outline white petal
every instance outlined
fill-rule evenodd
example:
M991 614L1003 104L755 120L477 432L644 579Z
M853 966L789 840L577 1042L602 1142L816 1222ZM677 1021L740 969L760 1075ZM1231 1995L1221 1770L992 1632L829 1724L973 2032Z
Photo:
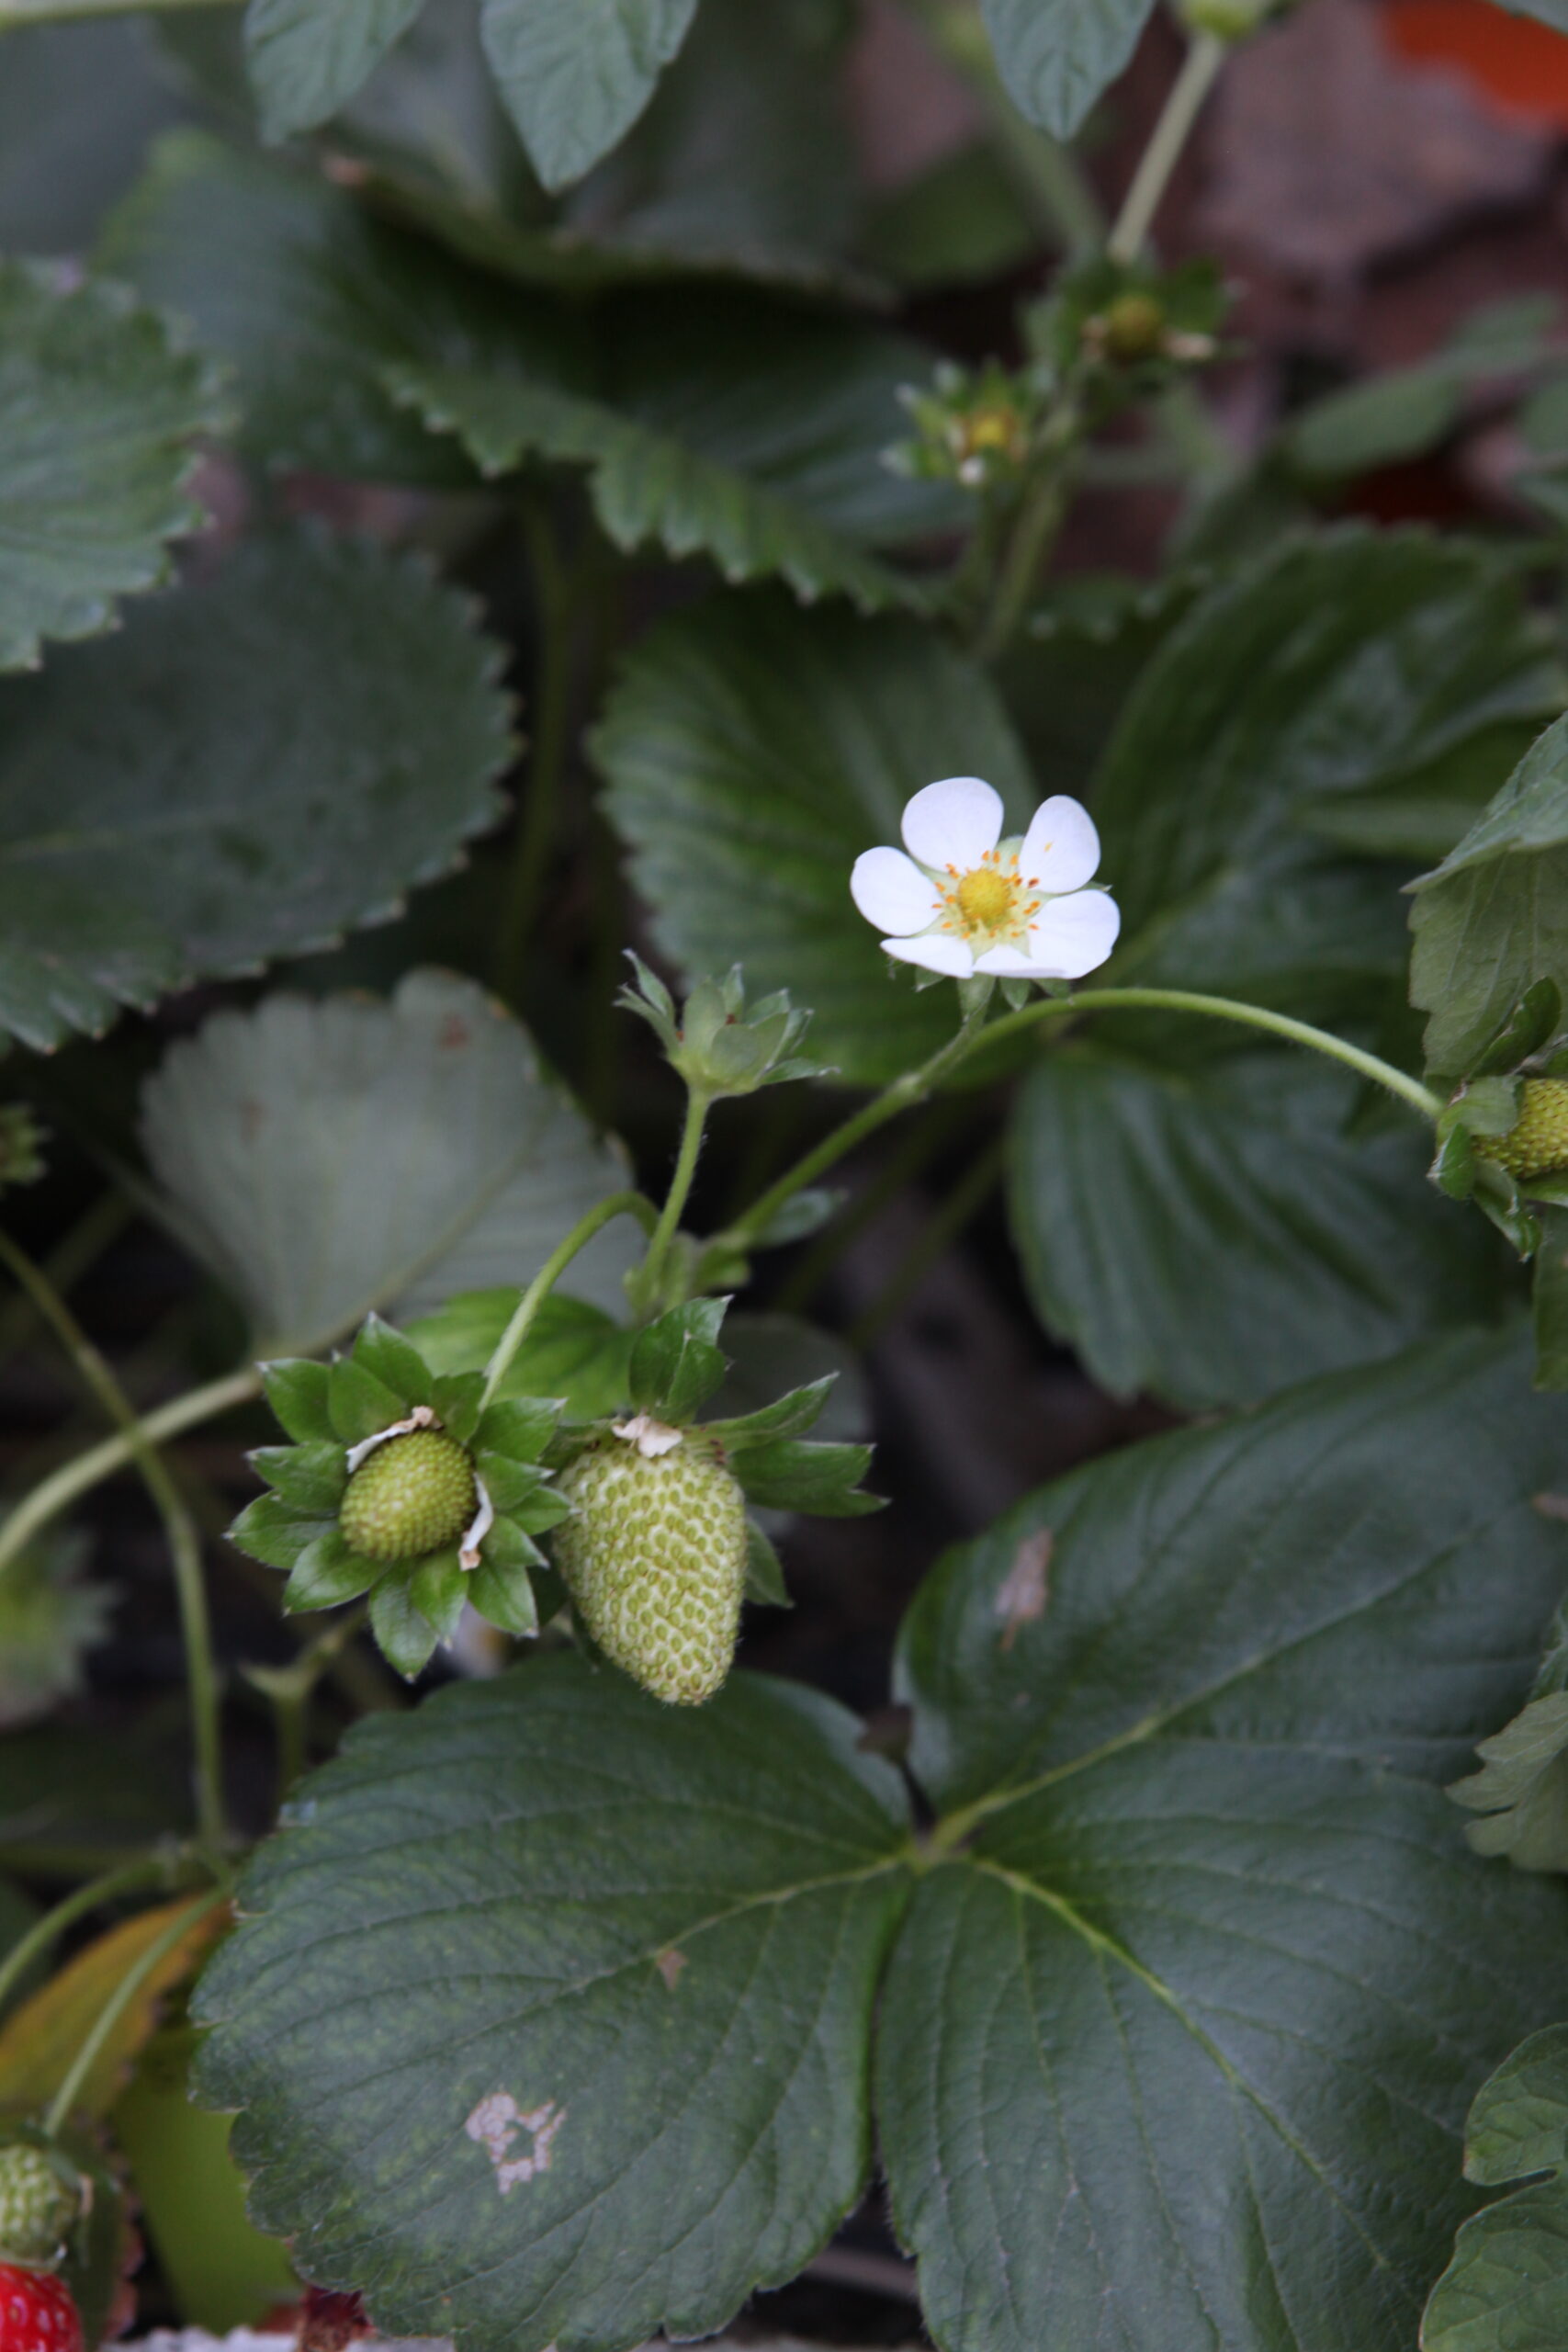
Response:
M1000 797L990 785L978 778L963 776L935 782L917 793L905 807L902 822L903 840L911 856L920 864L940 872L951 865L964 872L973 867L998 842L1004 810Z
M976 973L1002 977L1036 978L1057 977L1013 947L998 946L986 951L976 957L975 967Z
M931 880L901 850L880 846L863 853L855 862L851 877L851 892L858 910L878 929L900 935L926 930L937 910L935 888Z
M923 936L912 938L885 938L880 944L890 956L951 977L968 978L975 968L972 952L964 942L944 933L930 933Z
M1073 797L1057 795L1047 799L1034 813L1020 851L1020 875L1052 893L1075 893L1092 878L1100 863L1100 848L1098 832L1087 810Z
M1122 916L1114 899L1102 890L1087 890L1049 900L1029 927L1029 951L1034 970L1050 977L1076 978L1089 973L1110 956L1119 933Z

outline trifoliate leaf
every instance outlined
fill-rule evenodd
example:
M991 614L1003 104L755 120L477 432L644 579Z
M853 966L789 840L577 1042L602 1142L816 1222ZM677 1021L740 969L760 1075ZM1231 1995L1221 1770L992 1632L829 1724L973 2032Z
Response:
M417 566L354 543L292 535L245 545L196 591L141 601L115 637L59 653L40 676L0 684L0 1027L43 1049L200 977L228 975L332 943L348 927L389 919L412 887L450 870L468 838L500 813L493 781L510 755L508 705L495 684L498 650L473 629L465 603Z
M276 994L248 1013L223 1012L171 1051L143 1093L143 1141L179 1230L244 1307L259 1351L319 1351L377 1308L407 1323L455 1292L507 1282L513 1297L586 1209L626 1182L626 1168L541 1068L527 1033L475 983L430 970L409 975L389 1003L348 995L315 1001ZM620 1302L620 1277L638 1252L635 1227L616 1222L572 1263L572 1284L592 1300ZM289 1425L315 1436L307 1406Z
M860 2196L870 2156L867 2080L874 1984L904 1893L905 1797L890 1767L856 1750L859 1724L833 1702L799 1687L739 1677L704 1709L673 1712L571 1656L547 1656L494 1682L448 1687L412 1714L362 1720L334 1762L297 1790L287 1826L249 1867L236 1939L199 1988L201 2093L217 2107L243 2109L233 2139L260 2225L290 2237L303 2270L320 2281L363 2287L379 2324L405 2335L442 2328L472 2352L617 2352L665 2326L671 2338L712 2333L758 2284L793 2277ZM351 1939L352 1982L333 1957Z
M88 638L111 627L119 597L153 585L168 574L168 541L204 524L206 514L188 488L197 435L220 431L228 420L220 370L210 359L181 346L167 322L119 287L92 280L73 286L37 265L0 261L0 672L37 666L42 640Z

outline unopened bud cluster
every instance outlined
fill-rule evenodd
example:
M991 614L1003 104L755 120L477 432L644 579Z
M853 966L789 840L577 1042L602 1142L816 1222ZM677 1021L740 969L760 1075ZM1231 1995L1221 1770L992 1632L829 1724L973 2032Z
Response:
M914 434L887 452L890 469L911 478L953 481L974 492L1018 481L1028 465L1043 405L1045 386L1037 370L1010 370L992 361L976 372L945 361L938 366L930 387L904 387L898 395L910 414Z

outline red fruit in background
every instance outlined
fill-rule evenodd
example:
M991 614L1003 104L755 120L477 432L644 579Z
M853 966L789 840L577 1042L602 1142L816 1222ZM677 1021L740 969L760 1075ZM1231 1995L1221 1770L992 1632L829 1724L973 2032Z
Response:
M83 2327L75 2304L66 2287L51 2274L9 2264L0 2264L0 2352L85 2352Z
M1568 39L1533 17L1509 16L1487 0L1390 0L1380 17L1386 40L1395 52L1416 62L1450 65L1464 74L1477 93L1506 111L1568 127Z

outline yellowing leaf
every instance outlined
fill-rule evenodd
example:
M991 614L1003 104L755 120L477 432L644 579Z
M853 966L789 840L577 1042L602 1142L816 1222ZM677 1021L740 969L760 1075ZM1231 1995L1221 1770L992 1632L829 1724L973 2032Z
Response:
M82 1951L57 1975L8 2018L0 2032L0 2107L40 2107L52 2098L86 2038L126 1976L188 1905L190 1899L155 1907L117 1925ZM95 2117L106 2112L123 2086L131 2064L158 2023L164 1997L187 1977L226 1924L223 1911L215 1908L194 1919L189 1929L152 1969L107 2037L83 2086L75 2108Z

